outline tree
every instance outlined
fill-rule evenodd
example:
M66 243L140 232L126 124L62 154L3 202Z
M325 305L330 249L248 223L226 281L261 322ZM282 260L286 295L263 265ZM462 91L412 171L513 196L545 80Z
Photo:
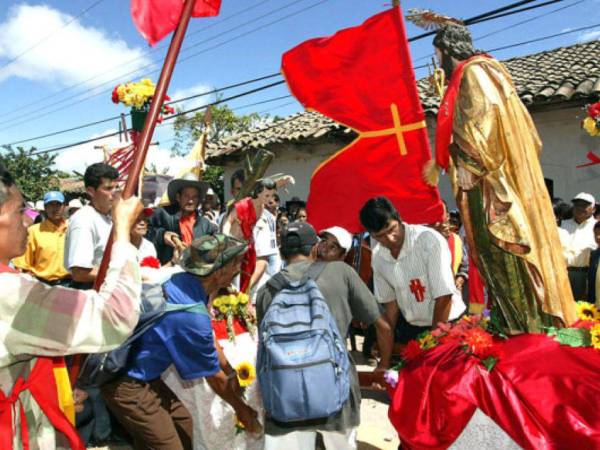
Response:
M34 154L36 150L33 146L28 151L22 147L13 148L9 146L4 146L5 151L0 156L0 163L10 171L25 198L30 201L35 201L40 200L46 191L59 189L60 184L59 179L64 173L53 168L57 155L48 153L42 154Z
M264 121L269 120L268 115L262 116L257 113L253 113L246 115L236 115L226 104L213 106L211 111L212 120L208 134L208 142L216 142L228 136L248 130ZM205 130L204 117L204 109L189 117L182 115L175 118L174 126L175 134L175 143L172 149L174 155L186 155ZM208 166L204 174L204 179L209 182L217 195L223 200L224 196L223 177L223 168L216 166Z

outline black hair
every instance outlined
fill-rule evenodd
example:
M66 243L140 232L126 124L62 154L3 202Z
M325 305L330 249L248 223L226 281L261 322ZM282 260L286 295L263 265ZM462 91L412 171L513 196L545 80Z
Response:
M559 223L564 220L566 220L572 217L572 206L560 199L554 199L557 201L553 201L553 211L556 219Z
M276 202L280 202L280 198L278 194L276 192L273 196L273 197Z
M289 258L300 254L304 256L310 256L311 251L314 246L312 245L304 245L306 246L294 247L289 247L281 246L281 252L283 259L289 259Z
M600 221L597 221L594 225L593 230L596 231L600 230Z
M461 61L483 52L474 48L470 31L466 26L457 24L446 24L439 29L436 34L433 41L433 45L441 50L451 57Z
M111 180L115 180L119 178L119 173L117 169L107 164L103 163L96 163L89 166L86 170L84 176L84 185L86 188L89 187L96 189L99 187L103 178Z
M364 228L371 232L378 232L385 228L391 220L401 220L398 212L392 203L384 196L372 198L366 202L360 211L360 221Z
M237 169L232 175L230 181L230 185L231 189L233 189L235 180L239 181L243 184L246 178L244 169Z
M0 207L8 200L9 195L8 191L14 184L15 186L15 181L11 173L5 168L3 164L0 163Z
M596 203L595 206L593 214L594 218L595 217L599 215L600 215L600 203Z
M262 193L265 189L270 190L275 190L276 188L276 184L272 179L268 178L258 180L255 184L251 196L253 198L258 198L258 195Z

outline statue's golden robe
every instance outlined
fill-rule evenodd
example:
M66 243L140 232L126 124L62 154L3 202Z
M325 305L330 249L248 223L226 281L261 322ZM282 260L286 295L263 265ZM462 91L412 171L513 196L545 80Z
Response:
M453 143L450 148L453 164L451 175L458 204L462 214L468 243L473 250L476 262L503 325L507 331L517 333L522 331L539 332L546 325L566 326L576 321L577 315L549 196L545 184L539 160L541 142L528 112L518 97L509 74L499 62L490 58L475 58L465 66L454 111L453 130Z

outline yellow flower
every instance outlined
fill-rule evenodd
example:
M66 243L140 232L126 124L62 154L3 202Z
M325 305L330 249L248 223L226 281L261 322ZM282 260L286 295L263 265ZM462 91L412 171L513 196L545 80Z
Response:
M598 136L599 132L596 125L596 121L592 118L591 117L587 117L583 120L582 127L592 136Z
M249 300L249 296L247 294L243 293L239 293L238 295L239 303L243 305L247 304Z
M239 302L239 298L237 296L233 295L229 295L229 304L236 306Z
M578 301L576 305L577 309L578 317L581 320L585 320L589 321L600 320L600 313L594 305L584 301Z
M600 350L600 324L597 324L590 329L591 340L591 344L594 349Z
M241 387L246 387L250 385L256 378L256 370L253 364L247 361L244 361L237 365L235 369L237 373L238 380Z
M215 308L219 308L222 304L221 297L218 297L213 300L213 305Z
M427 334L427 335L420 339L419 340L420 347L424 350L426 350L435 347L437 343L435 339L431 334Z
M219 310L222 314L227 314L227 313L229 310L230 309L226 306L221 306L220 305Z

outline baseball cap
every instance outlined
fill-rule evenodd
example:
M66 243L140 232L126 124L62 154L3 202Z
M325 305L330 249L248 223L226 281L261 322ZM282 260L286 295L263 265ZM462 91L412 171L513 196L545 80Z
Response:
M282 230L281 237L281 247L285 249L298 249L302 247L315 245L319 241L316 231L309 223L296 221L289 224L285 230Z
M318 234L321 236L326 233L333 236L337 239L338 243L346 252L351 248L352 244L352 235L345 229L338 226L334 226L323 230Z
M220 234L203 236L193 241L192 244L185 249L181 257L179 265L187 272L201 276L207 276L223 267L237 256L246 252L247 248L247 243L231 236Z
M595 200L594 196L588 193L582 192L581 192L575 196L572 200L572 202L579 200L587 202L591 204L595 204Z
M43 198L43 204L45 205L51 202L54 202L65 203L65 198L63 194L61 192L57 191L50 191L45 194Z

